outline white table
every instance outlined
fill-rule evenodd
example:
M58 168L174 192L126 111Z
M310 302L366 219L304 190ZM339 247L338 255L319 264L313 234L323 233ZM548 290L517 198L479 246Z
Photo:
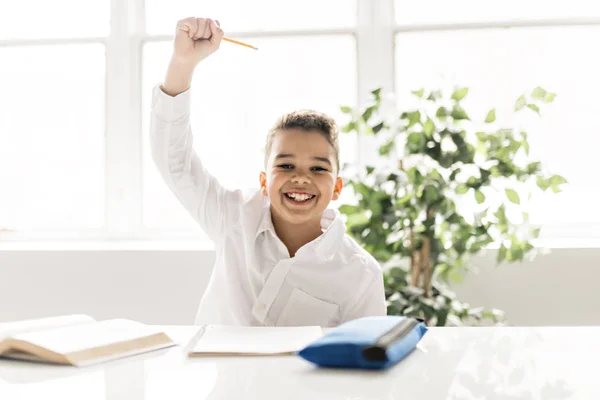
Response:
M182 350L182 346L82 369L0 360L0 400L61 399L93 400L262 399L290 400L297 399L343 399L347 400L370 399L503 399L581 399L589 400L600 399L600 378L598 357L600 352L600 327L563 327L557 328L431 328L416 350L405 360L388 371L380 372L318 369L298 357L199 358L187 359ZM165 331L184 346L196 331L196 327L164 327Z

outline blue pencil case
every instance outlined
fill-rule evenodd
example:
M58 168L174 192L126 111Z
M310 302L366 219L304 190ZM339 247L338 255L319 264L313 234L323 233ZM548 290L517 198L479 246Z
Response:
M308 361L322 367L366 369L385 369L399 362L414 350L417 344L428 330L422 320L400 316L378 316L376 317L365 317L347 322L334 328L322 337L301 350L298 355Z

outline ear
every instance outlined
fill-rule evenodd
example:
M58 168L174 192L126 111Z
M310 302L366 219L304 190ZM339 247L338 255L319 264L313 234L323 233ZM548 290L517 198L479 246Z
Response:
M337 177L336 180L334 187L334 190L332 200L338 200L339 197L343 188L343 181L341 177Z
M265 172L261 172L259 176L260 187L261 193L265 196L269 195L268 194L266 186L267 185L266 174Z

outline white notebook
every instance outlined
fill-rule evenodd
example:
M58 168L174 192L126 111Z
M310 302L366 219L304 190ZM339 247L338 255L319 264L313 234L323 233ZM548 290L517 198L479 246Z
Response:
M190 343L187 350L190 357L210 356L221 355L237 356L276 355L289 355L297 352L323 335L322 327L316 326L290 327L254 327L209 325L202 326Z
M44 319L20 321L8 323L0 323L0 357L67 365L82 366L88 365L168 347L176 345L166 334L156 329L137 322L123 319L116 319L98 322L86 315L72 315Z

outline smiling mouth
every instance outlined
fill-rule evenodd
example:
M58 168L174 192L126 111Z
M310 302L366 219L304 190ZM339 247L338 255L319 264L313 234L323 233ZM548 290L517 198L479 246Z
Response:
M315 195L303 193L302 194L298 193L284 193L284 197L294 204L304 204L308 203L317 196L315 196Z

